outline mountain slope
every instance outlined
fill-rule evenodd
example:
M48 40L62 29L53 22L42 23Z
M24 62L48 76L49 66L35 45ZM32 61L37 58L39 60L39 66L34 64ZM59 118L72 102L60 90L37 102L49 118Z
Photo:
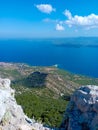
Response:
M42 121L44 123L42 124L48 125L54 127L58 127L61 123L63 115L64 112L67 104L70 99L70 96L73 92L75 90L80 86L89 84L98 85L98 79L96 79L71 73L60 69L54 66L47 67L31 66L25 64L19 63L6 63L2 62L1 64L0 62L0 76L3 78L10 78L12 82L11 87L15 89L17 91L16 92L15 96L18 103L18 104L22 105L22 107L25 113L31 118L34 116L36 120Z

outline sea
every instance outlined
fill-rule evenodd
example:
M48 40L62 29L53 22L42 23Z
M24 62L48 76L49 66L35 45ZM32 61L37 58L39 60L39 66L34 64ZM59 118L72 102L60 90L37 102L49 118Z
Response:
M78 38L49 38L37 39L39 38L33 39L1 39L0 42L0 62L4 62L25 63L34 66L53 66L53 65L57 67L71 72L77 74L84 75L96 78L98 78L98 38L88 38L80 37Z

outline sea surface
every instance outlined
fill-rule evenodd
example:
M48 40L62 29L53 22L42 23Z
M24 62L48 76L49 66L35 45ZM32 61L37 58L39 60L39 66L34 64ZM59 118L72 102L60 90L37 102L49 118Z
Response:
M69 38L67 39L31 39L11 40L0 40L0 62L15 62L26 63L35 66L50 66L55 65L59 67L60 68L64 69L73 73L81 74L89 76L98 78L98 39L96 38L81 38L75 39Z

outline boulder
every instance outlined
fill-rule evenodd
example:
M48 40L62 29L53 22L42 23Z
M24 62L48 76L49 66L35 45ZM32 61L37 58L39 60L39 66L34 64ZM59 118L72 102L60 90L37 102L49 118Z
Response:
M98 86L90 85L86 85L88 86L83 86L81 87L73 93L73 94L70 101L65 113L64 119L62 125L61 125L63 130L97 130L98 128Z

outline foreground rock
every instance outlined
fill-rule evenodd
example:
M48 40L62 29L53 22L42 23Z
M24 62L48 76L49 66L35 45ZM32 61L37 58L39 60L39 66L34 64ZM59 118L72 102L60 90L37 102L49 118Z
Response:
M14 97L14 90L10 88L10 80L8 79L1 79L0 77L0 130L51 130L48 128L43 127L43 125L39 123L34 122L36 121L30 119L24 114L22 109L21 106L17 105L16 101Z
M74 93L71 98L71 100L65 114L64 123L63 121L62 128L64 130L98 130L98 86L93 86L89 85L87 86L83 86L76 91Z

